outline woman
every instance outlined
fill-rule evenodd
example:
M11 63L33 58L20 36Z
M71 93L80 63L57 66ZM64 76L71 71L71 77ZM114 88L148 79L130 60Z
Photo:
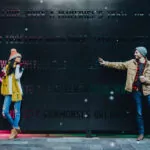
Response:
M11 49L11 53L7 64L3 69L4 73L5 71L5 75L3 78L1 86L1 93L4 97L4 101L3 105L2 112L3 117L7 119L10 124L12 128L11 133L9 137L9 139L13 139L17 137L17 134L21 131L19 126L20 116L20 112L22 96L23 95L20 79L22 76L24 68L21 65L21 58L22 58L21 54L18 53L16 49ZM9 113L10 106L12 102L14 103L15 117L13 119Z

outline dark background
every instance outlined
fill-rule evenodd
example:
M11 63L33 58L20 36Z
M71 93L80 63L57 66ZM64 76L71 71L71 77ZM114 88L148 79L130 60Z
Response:
M29 132L69 132L74 132L91 130L97 132L130 133L136 133L135 114L135 106L130 94L125 92L124 88L126 76L126 72L104 68L99 65L97 60L99 56L110 61L125 61L133 58L134 51L136 46L146 46L148 50L150 47L150 41L149 37L150 33L150 12L149 10L150 2L145 0L141 1L133 0L42 0L0 0L0 63L3 68L9 56L11 48L16 48L23 56L23 60L26 64L26 68L22 78L22 83L24 91L24 98L22 102L21 122L20 123L22 130ZM0 117L0 129L3 130L9 127L7 121ZM0 100L0 108L2 108L3 98L1 95Z

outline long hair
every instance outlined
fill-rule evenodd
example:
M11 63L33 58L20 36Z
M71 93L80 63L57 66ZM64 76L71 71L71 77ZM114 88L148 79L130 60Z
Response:
M6 74L9 75L15 72L14 63L15 63L15 59L11 59L13 60L9 60L7 64L8 66L7 71L6 69Z

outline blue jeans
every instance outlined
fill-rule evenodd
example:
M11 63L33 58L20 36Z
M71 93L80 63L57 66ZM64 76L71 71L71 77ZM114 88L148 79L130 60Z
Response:
M142 104L143 102L141 101L143 101L143 93L139 91L135 91L134 93L133 91L133 97L136 103L136 113L137 111L136 115L138 130L139 134L143 134L144 136L144 122L143 117ZM150 95L146 96L145 95L144 97L147 97L146 98L148 102L148 106L150 110Z
M3 117L5 117L8 121L12 127L18 129L19 127L20 115L21 101L15 102L14 103L15 117L14 119L12 118L9 112L10 106L12 102L11 95L8 95L4 97L4 100L2 112Z

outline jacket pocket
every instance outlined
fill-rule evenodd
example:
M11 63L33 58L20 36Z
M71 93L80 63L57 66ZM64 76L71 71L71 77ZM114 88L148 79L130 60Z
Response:
M144 73L144 76L150 78L150 70L146 70Z
M129 67L127 71L128 74L135 75L137 70L136 69L136 68Z

